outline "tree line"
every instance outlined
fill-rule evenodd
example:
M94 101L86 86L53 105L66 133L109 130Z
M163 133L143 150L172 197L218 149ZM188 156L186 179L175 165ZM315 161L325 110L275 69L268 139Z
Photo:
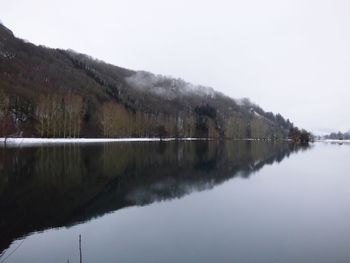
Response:
M36 130L40 137L59 137L68 138L66 137L75 138L80 137L82 118L84 114L83 101L82 97L76 94L70 92L64 95L40 95L36 106L35 115L37 121Z
M311 133L310 133L305 130L300 130L296 127L294 127L290 129L289 134L289 139L296 143L304 144L308 144L312 139L312 137Z
M341 140L350 140L350 132L344 133L343 133L339 131L338 133L334 132L324 136L324 139Z
M14 132L14 127L13 116L10 109L10 101L8 96L6 96L4 92L0 90L0 137L6 137L13 132Z
M72 138L86 136L86 131L93 125L97 131L89 136L98 137L112 138L121 137L188 137L217 138L221 137L237 139L251 138L260 139L266 138L275 139L285 137L282 131L263 120L248 114L232 114L224 120L220 120L215 108L208 105L196 106L194 110L178 111L173 114L146 112L129 108L122 104L112 100L101 101L98 108L90 109L88 105L88 100L77 93L72 92L40 95L35 102L24 102L19 98L14 99L0 91L0 109L1 133L2 137L10 135L19 136L23 130L25 136Z

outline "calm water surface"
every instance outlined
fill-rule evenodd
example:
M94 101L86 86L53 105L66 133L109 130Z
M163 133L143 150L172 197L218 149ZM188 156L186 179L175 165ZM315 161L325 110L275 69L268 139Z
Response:
M81 233L83 262L267 262L306 262L350 262L350 145L344 145L317 143L309 147L300 148L287 144L255 142L198 142L148 142L91 144L87 145L68 144L64 145L0 149L0 262L79 262L78 238Z

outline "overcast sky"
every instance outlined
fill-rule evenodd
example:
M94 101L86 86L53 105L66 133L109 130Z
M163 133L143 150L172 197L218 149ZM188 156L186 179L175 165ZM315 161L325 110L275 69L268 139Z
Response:
M298 126L317 132L337 130L345 131L350 129L350 0L258 0L232 1L178 0L174 1L158 0L100 0L96 1L80 0L62 0L58 1L38 0L0 0L0 18L4 25L8 27L19 37L34 43L57 48L73 49L119 66L182 78L192 83L210 86L234 98L248 97L268 111L278 112L290 119Z

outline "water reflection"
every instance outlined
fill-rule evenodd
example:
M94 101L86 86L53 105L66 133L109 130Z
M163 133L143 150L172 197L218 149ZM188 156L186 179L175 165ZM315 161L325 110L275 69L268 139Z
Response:
M18 148L0 149L0 254L10 245L13 240L32 232L55 227L72 225L128 206L145 205L158 201L179 198L192 192L209 189L235 176L247 177L265 165L280 161L299 149L290 144L252 142L242 141L236 142L196 141L198 142L136 143L110 143L90 145L69 144L57 146L47 146L27 148Z

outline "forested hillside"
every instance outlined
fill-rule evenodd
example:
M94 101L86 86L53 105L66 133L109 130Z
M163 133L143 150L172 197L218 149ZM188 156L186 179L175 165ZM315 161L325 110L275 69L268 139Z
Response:
M53 137L166 137L243 138L285 138L293 125L289 120L285 120L281 115L266 112L246 99L235 100L210 88L191 84L182 80L141 71L134 71L111 65L76 52L33 45L15 37L11 31L0 24L0 136Z

